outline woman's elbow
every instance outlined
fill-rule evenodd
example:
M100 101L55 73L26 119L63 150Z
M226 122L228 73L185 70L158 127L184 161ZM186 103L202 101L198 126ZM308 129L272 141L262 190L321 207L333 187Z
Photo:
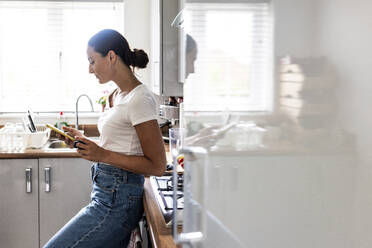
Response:
M154 161L154 170L153 172L154 176L163 176L166 170L167 161L165 156L160 158L159 158Z
M156 170L154 172L154 176L163 176L165 172L166 168L166 161L160 163L157 163L156 167Z
M151 176L163 176L166 170L167 161L164 153L164 156L155 156L151 158L152 157L147 157L148 159L149 165L147 173L145 173L146 175Z

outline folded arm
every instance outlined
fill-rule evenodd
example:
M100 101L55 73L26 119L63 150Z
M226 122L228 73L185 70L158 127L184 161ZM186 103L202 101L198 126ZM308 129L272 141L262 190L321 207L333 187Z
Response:
M151 120L146 122L138 124L135 127L142 149L144 156L128 155L122 154L104 149L88 139L84 137L77 137L77 139L82 141L87 144L78 144L78 147L83 149L78 149L78 153L84 158L88 160L110 164L123 169L136 173L148 175L162 176L166 167L166 159L164 145L158 124L156 120Z

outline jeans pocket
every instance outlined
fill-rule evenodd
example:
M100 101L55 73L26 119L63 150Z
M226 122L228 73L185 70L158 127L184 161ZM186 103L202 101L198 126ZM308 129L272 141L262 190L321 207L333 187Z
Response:
M115 177L112 175L106 174L100 171L96 171L96 172L93 178L93 182L98 188L108 192L113 192L115 187Z
M94 182L95 170L95 165L94 163L91 167L90 172L90 174L92 182Z
M144 177L143 175L130 172L128 172L127 179L127 184L136 185L143 185L144 183Z

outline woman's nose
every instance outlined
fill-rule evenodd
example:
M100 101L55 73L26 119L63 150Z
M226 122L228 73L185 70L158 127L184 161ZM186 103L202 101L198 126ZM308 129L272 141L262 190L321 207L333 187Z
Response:
M94 72L93 69L92 65L89 65L89 73L93 73Z

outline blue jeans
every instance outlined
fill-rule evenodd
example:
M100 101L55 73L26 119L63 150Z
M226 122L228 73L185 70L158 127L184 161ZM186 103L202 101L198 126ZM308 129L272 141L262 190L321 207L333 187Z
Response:
M131 231L135 228L143 213L143 204L142 200L144 179L143 175L132 173L107 164L95 163L91 169L93 184L93 189L91 195L91 202L77 213L69 222L50 239L44 248L72 248L76 247L81 248L103 248L101 247L110 248L122 247L126 248L129 242Z

